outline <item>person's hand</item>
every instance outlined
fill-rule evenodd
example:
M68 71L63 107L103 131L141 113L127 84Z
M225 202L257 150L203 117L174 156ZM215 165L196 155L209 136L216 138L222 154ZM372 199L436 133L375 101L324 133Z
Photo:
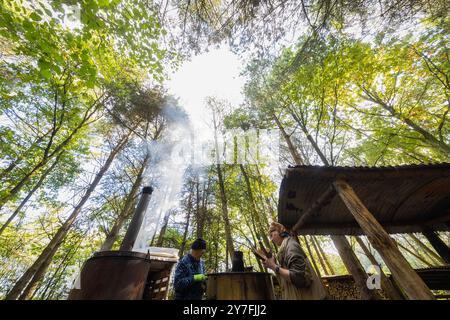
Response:
M204 274L195 274L194 277L194 281L203 281L207 280L207 276Z
M273 257L267 258L263 261L264 266L270 269L274 270L276 267L275 257L271 256Z

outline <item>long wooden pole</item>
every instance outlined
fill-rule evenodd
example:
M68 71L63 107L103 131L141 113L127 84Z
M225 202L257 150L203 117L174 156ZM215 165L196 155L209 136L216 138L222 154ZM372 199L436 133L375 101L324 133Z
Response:
M352 188L345 180L338 180L333 183L339 196L352 214L360 226L367 236L370 242L379 253L395 278L409 299L431 300L435 299L432 293L417 273L413 269L401 253L395 243L389 235L364 205Z

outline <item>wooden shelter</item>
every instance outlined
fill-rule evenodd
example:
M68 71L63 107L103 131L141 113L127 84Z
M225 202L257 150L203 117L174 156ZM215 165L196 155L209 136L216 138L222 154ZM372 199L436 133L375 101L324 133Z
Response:
M450 249L434 232L450 230L450 163L426 165L411 165L391 167L351 167L311 166L301 165L288 168L281 184L278 211L278 221L298 234L309 235L366 235L373 246L379 253L390 270L394 278L409 299L433 299L431 291L403 257L389 233L402 233L423 232L433 246L446 262L450 264Z

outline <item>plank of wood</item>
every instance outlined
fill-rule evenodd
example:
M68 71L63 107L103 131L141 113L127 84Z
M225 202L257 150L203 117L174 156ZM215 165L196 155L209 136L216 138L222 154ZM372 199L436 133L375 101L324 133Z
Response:
M416 272L412 268L405 258L404 258L393 240L379 223L364 205L356 194L353 189L346 181L339 179L333 183L339 196L356 220L366 234L373 247L377 250L390 270L392 274L396 279L409 299L428 300L434 300L434 297L430 290Z

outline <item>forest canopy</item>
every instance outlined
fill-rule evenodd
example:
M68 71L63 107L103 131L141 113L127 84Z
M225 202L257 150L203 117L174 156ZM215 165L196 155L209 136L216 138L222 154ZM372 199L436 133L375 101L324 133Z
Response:
M309 0L260 1L256 0L234 1L48 0L13 0L0 3L0 299L66 299L83 264L94 252L118 249L145 185L157 188L149 214L152 226L143 241L145 246L178 248L180 257L186 254L192 241L199 236L209 243L204 258L208 272L229 271L234 250L243 250L245 263L259 272L266 269L250 250L257 242L276 251L268 236L270 221L276 221L279 184L284 171L289 165L376 166L450 162L450 3L444 0L360 1ZM189 115L181 100L171 94L167 84L175 71L192 58L224 43L242 59L242 73L247 81L242 89L243 103L238 106L215 96L205 100L208 111L204 116L210 127L210 133L193 132ZM276 167L264 160L228 163L218 161L198 166L185 161L181 164L168 157L182 144L189 147L189 137L210 134L217 153L217 138L236 130L276 130L279 134L279 158ZM346 274L348 270L336 251L335 244L329 236L302 236L298 238L319 275ZM400 234L392 236L413 268L445 265L444 261L421 234ZM362 264L370 264L367 249L380 261L365 237L346 237ZM441 232L440 237L449 243L449 232Z

